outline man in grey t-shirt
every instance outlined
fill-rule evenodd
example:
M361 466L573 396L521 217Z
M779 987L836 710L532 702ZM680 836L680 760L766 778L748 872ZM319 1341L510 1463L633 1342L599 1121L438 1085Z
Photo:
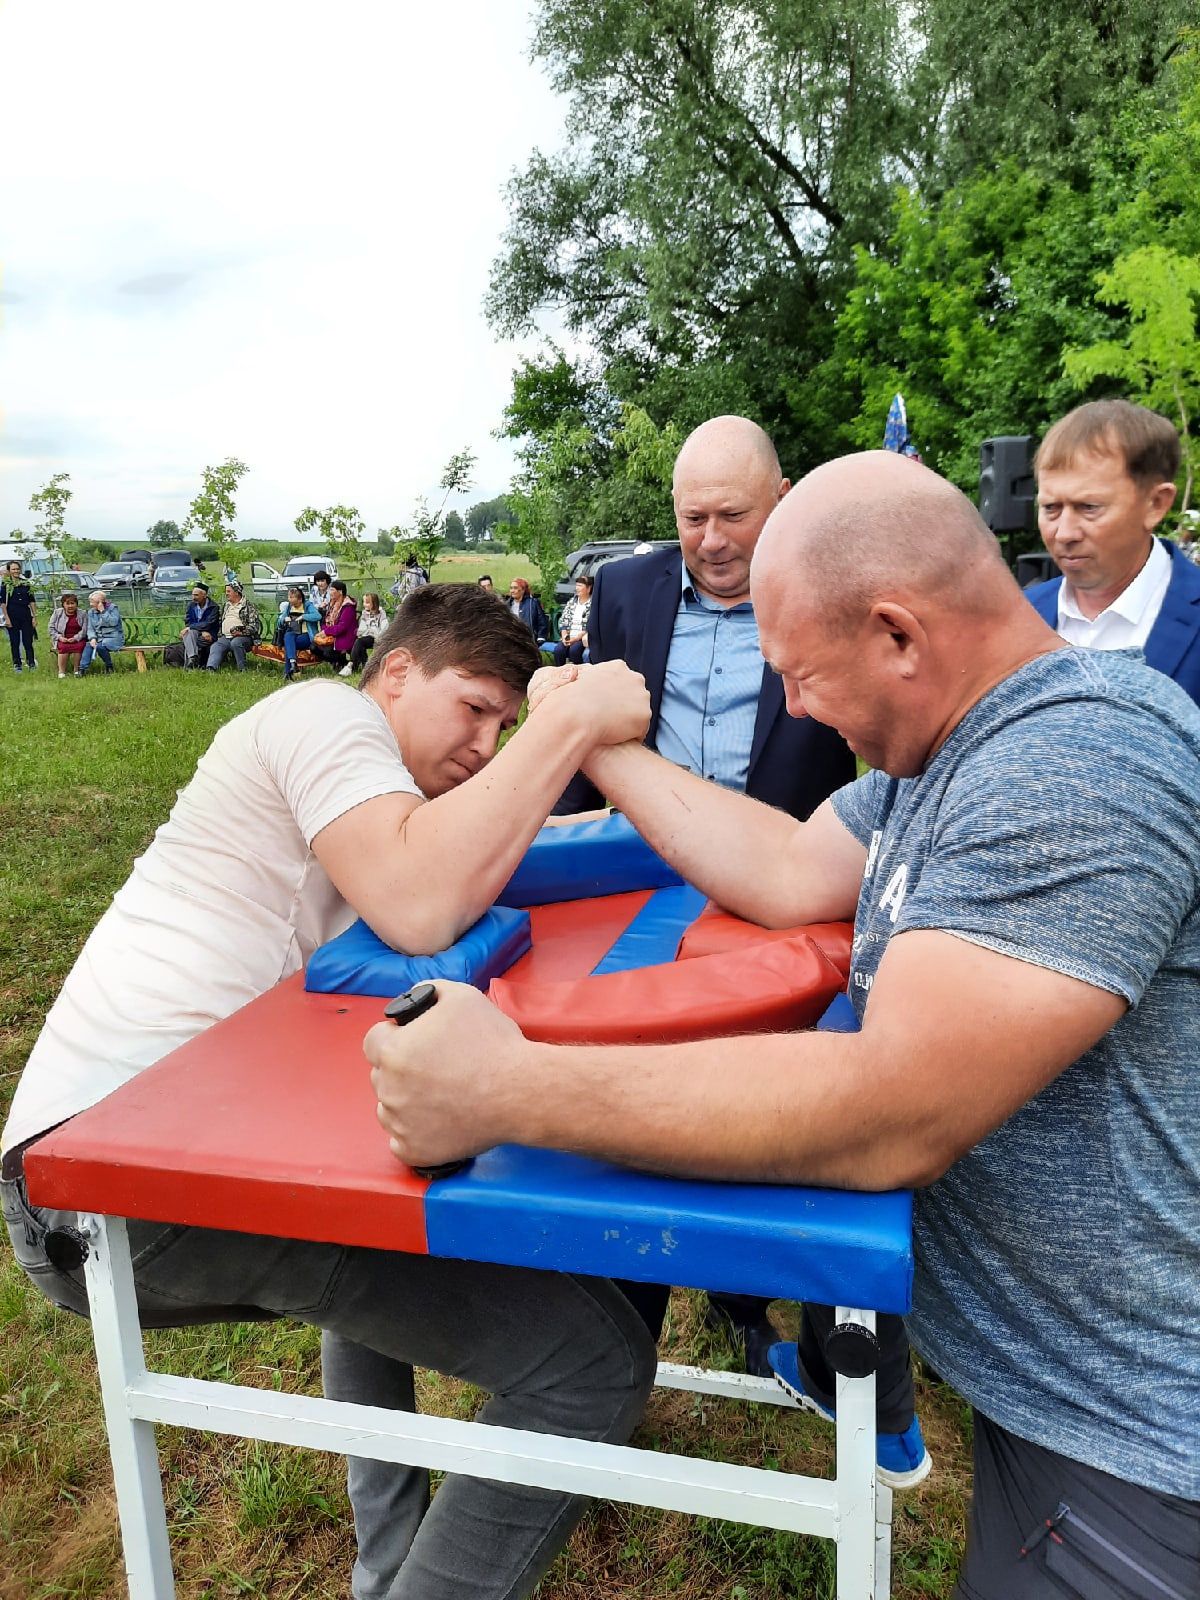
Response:
M668 1172L866 1188L916 1188L913 1341L975 1407L975 1499L968 1553L957 1591L964 1600L1036 1600L1044 1595L1178 1597L1200 1593L1200 1155L1195 1078L1200 1052L1200 712L1178 687L1120 651L1102 655L1070 648L1027 606L975 511L957 490L920 465L878 452L829 464L798 484L766 525L750 576L764 654L783 676L789 712L830 723L874 770L801 823L665 765L645 748L619 747L588 760L587 772L685 876L728 908L771 927L856 915L851 992L862 1030L623 1050L532 1044L472 990L440 985L442 1003L411 1029L368 1034L381 1113L399 1155L424 1164L458 1157L507 1139L600 1155Z

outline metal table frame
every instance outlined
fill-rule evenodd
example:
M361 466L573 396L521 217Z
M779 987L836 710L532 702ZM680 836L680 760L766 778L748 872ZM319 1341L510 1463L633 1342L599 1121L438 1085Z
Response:
M82 1214L79 1223L90 1248L85 1267L104 1414L108 1433L131 1600L170 1600L175 1592L155 1428L159 1423L542 1487L829 1538L836 1542L837 1600L889 1600L892 1494L876 1477L875 1377L837 1379L836 1477L826 1480L619 1446L151 1372L146 1367L124 1219ZM661 1363L656 1381L662 1386L785 1406L795 1405L771 1380ZM874 1328L874 1312L839 1307L838 1319Z

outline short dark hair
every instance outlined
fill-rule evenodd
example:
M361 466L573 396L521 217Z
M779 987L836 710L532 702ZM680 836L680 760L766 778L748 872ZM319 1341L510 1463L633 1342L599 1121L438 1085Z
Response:
M578 584L583 584L589 590L594 589L594 577L587 575L581 575L574 580Z
M78 602L78 596L76 592L68 590L62 592L59 597L60 601L60 605L68 598L74 599Z
M422 586L404 600L384 631L363 672L360 686L365 689L382 668L385 660L396 648L406 648L423 674L430 678L449 668L477 677L492 676L524 695L532 674L543 664L540 653L524 623L478 588L477 584L438 584Z
M324 578L327 583L331 581L330 580L328 572L322 569L314 573L312 581L315 583Z
M490 583L493 581L490 574L483 574L475 581L479 584L486 582Z
M1176 426L1156 412L1119 398L1088 403L1073 410L1050 427L1037 452L1034 463L1035 474L1070 467L1081 454L1117 454L1122 457L1128 475L1142 488L1177 478L1181 459L1181 448Z
M336 579L331 582L331 587L335 590L339 591L345 597L348 592L346 583L342 580Z

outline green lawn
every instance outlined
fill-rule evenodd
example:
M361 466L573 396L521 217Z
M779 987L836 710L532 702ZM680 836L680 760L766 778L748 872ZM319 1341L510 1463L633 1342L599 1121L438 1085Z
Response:
M140 675L126 656L114 676L59 683L46 668L18 677L0 666L0 718L6 733L0 771L0 890L7 911L0 926L0 1119L41 1022L83 941L172 804L217 726L280 684L277 670L186 675L156 666ZM0 1600L119 1596L125 1593L105 1442L86 1324L54 1310L26 1285L4 1244L0 1257ZM353 1540L339 1459L163 1429L159 1431L180 1594L341 1600L347 1593ZM832 1596L832 1546L826 1542L631 1508L602 1506L590 1513L541 1590L544 1600L657 1599L778 1600ZM970 1437L965 1409L952 1391L921 1380L920 1409L936 1470L918 1492L897 1498L894 1594L898 1600L949 1595L963 1535ZM663 1391L654 1395L637 1441L700 1456L827 1472L832 1470L832 1432L816 1419ZM320 1388L316 1335L288 1325L238 1325L148 1335L151 1362L164 1369L309 1392ZM722 1364L699 1320L696 1295L676 1292L663 1344L673 1359ZM468 1415L476 1398L466 1386L429 1376L423 1383L423 1404L431 1410ZM790 1327L794 1310L781 1304L776 1316Z

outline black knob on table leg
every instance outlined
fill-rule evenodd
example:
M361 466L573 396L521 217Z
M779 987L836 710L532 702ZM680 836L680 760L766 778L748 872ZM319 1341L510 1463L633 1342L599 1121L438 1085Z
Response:
M73 1272L83 1265L89 1254L89 1247L86 1237L78 1228L68 1226L49 1230L45 1236L44 1247L46 1257L54 1267L63 1272Z
M876 1372L879 1361L879 1343L874 1332L858 1322L844 1322L834 1326L825 1339L825 1357L830 1367L840 1375L850 1378L861 1378Z

